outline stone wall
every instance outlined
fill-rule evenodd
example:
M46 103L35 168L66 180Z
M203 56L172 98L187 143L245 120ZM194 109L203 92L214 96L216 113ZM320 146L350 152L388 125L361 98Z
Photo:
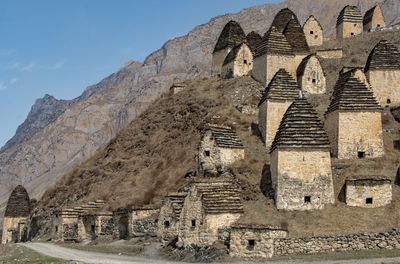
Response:
M227 64L222 66L222 75L226 78L237 77L244 76L249 74L253 68L253 56L251 51L248 47L247 45L242 45L236 56L234 60Z
M282 68L289 72L292 76L296 76L296 69L295 56L285 55L265 54L254 59L254 64L252 72L253 77L258 81L264 86L266 87L270 82L276 73Z
M318 56L325 59L341 59L343 56L343 50L341 49L329 49L325 50L317 50L316 52L317 56Z
M112 236L114 233L114 220L112 215L105 215L101 216L98 216L97 219L99 228L98 232L98 236Z
M386 106L395 107L400 106L400 70L369 70L366 74L372 88L375 96L377 100L381 106Z
M279 128L280 123L286 111L293 102L294 101L289 101L265 100L259 107L259 124L258 124L260 132L265 143L266 148L269 149L271 146L277 132Z
M315 18L310 17L304 25L303 28L307 43L310 47L313 46L319 46L323 44L323 32L322 28Z
M390 180L386 181L378 180L346 180L346 204L350 206L354 206L368 208L374 208L384 206L391 203L392 199L392 185ZM366 199L370 199L369 201Z
M330 155L329 150L287 150L275 149L271 155L271 175L273 188L275 191L275 200L277 209L294 210L303 210L322 209L325 205L335 203L332 177Z
M164 202L164 203L160 210L159 220L158 223L157 232L161 237L163 240L167 240L167 241L178 236L179 216L176 215L174 210L172 201L169 199Z
M19 242L19 241L23 240L26 225L29 219L28 217L5 217L3 220L2 238L1 243L3 244L15 242Z
M386 23L385 22L384 17L381 10L379 6L377 6L374 11L374 13L371 21L363 26L363 30L367 32L377 29L380 29L386 27Z
M326 93L326 79L321 65L318 59L314 56L312 56L308 61L302 76L298 76L298 83L302 90L307 92L311 94L322 94Z
M361 34L363 31L363 26L362 22L357 23L349 22L341 22L337 27L337 38L348 38L357 35Z
M336 236L325 236L305 238L281 238L275 240L275 255L308 254L326 253L330 252L339 251L375 250L382 249L400 249L400 231L396 229L393 231L374 234L358 234L343 236L338 235Z
M157 233L157 226L159 213L160 209L154 209L148 208L150 209L137 209L133 210L129 213L128 224L129 236L132 237L140 236L144 236L148 235L153 236Z
M218 51L212 54L212 62L211 75L214 76L219 76L221 75L223 63L225 59L228 54L232 49L231 48L227 48Z
M234 257L247 258L271 258L274 254L274 243L276 239L281 238L285 238L287 235L287 231L274 229L256 228L237 228L233 227L230 232L229 245L229 252L230 256Z
M223 148L222 148L218 148L219 155L221 164L222 164L222 168L223 168L233 163L238 160L244 159L245 155L245 153L244 149Z

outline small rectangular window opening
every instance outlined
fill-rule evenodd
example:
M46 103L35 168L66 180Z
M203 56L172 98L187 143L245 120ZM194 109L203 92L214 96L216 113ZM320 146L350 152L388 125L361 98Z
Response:
M366 198L366 204L373 204L373 199L371 196L370 198Z
M380 24L377 24L378 29L380 26Z
M247 64L247 60L244 60L244 64Z
M55 232L58 232L58 226L55 226Z
M191 220L191 226L194 227L196 226L196 220Z
M314 34L314 32L312 31L310 31L310 34Z
M305 196L304 198L304 202L307 203L311 203L311 196Z
M91 230L94 234L95 230L95 225L91 225Z
M354 36L354 34L355 33L351 32L351 36Z
M249 241L248 239L248 250L253 250L255 245L255 240L254 239L250 239Z
M387 104L391 104L391 99L389 97L387 100Z
M210 156L210 151L208 150L205 151L205 156L208 156L206 157Z
M365 158L365 152L358 152L358 158Z
M354 24L354 27L358 26L356 25L358 24Z
M169 221L165 221L164 223L164 227L167 228L170 226L170 222Z
M314 83L316 83L316 79L312 79L312 83L316 84Z

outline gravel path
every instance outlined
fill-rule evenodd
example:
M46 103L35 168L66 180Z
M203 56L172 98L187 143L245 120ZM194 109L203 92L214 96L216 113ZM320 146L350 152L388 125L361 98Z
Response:
M184 264L181 262L173 262L165 260L155 260L139 257L125 256L85 251L67 248L47 243L21 243L21 245L45 255L61 259L77 261L86 263L101 264L123 264L130 263L134 264L147 263L156 264L160 263L177 264ZM361 259L346 260L324 261L312 261L314 262L297 260L289 261L274 261L256 262L259 263L271 263L278 264L302 263L323 264L387 264L400 263L400 257L396 257L394 258L383 258ZM248 264L251 262L236 262L236 264Z

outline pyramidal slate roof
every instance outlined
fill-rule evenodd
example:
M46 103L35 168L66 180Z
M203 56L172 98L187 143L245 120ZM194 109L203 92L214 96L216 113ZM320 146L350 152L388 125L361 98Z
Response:
M369 55L364 71L367 72L370 70L400 70L400 53L396 46L386 40L381 40L374 48Z
M377 5L375 5L375 6L368 10L365 14L363 20L363 24L365 25L371 22L373 18L374 14L376 10L379 11L380 11L380 7Z
M299 97L300 89L295 79L284 69L280 69L275 75L267 87L260 101L259 106L267 99L288 100L294 100Z
M361 12L358 8L357 6L353 6L347 5L341 11L337 19L337 25L338 25L344 22L359 23L361 23L363 20Z
M243 30L240 25L240 24L235 21L231 20L224 27L219 37L213 52L214 53L220 50L224 49L228 47L232 48L238 45L244 41L246 40L246 36Z
M18 185L12 192L8 200L7 207L6 205L5 217L28 217L30 214L31 207L30 203L30 199L28 194L26 190L22 185Z
M313 148L324 149L330 146L328 137L320 120L317 113L305 98L298 98L291 105L286 112L282 120L279 128L271 147L271 152L278 148L301 148L299 149L308 148Z
M254 54L255 58L263 55L267 53L273 54L294 55L293 50L291 46L285 36L273 26L272 26L269 31L265 34L262 40L256 48Z
M246 36L246 39L250 49L252 50L253 54L254 54L256 48L262 41L262 37L257 32L253 31Z
M209 129L210 130L212 134L212 138L213 138L217 146L223 148L230 148L243 149L244 147L240 140L237 136L236 132L233 129L225 127L219 126L210 126Z
M234 47L228 54L225 59L223 63L223 65L225 65L235 60L236 57L238 53L244 45L245 46L249 46L245 43L241 43L243 44L240 44Z
M351 76L345 77L340 77L336 86L333 94L331 100L331 102L325 115L329 113L337 110L342 111L382 111L382 109L375 98L373 93L362 81L357 78Z
M297 21L297 18L294 12L288 8L283 8L285 9L281 9L274 18L274 19L271 26L275 27L278 31L282 33L291 19L296 19Z
M296 16L290 20L289 21L284 30L283 33L291 46L294 52L310 52L310 49L307 43L305 35L303 30Z

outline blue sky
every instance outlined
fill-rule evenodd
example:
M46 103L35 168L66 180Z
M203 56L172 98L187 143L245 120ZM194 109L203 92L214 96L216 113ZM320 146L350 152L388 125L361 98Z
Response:
M205 23L215 16L238 12L242 9L256 5L282 2L278 0L148 0L144 1L134 0L27 0L0 0L0 122L2 126L0 133L0 146L14 135L16 129L25 119L35 100L49 94L59 99L71 99L80 95L87 86L94 84L116 71L127 61L133 59L141 62L153 51L159 48L168 40L186 34L197 25Z

